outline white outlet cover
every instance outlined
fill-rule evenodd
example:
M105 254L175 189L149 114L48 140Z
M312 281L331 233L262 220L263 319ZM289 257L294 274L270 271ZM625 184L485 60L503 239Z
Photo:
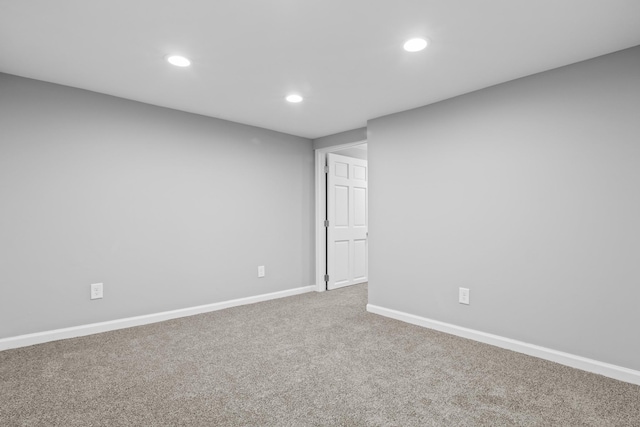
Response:
M90 298L91 300L95 299L99 299L103 298L103 283L96 283L90 285Z
M258 266L258 278L265 277L265 266Z
M468 288L459 288L459 303L469 305L470 297L470 292Z

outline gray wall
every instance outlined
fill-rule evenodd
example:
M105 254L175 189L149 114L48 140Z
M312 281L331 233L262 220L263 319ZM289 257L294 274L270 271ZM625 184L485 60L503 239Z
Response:
M355 158L365 160L367 160L367 151L362 149L357 148L353 147L355 148L349 148L345 149L335 152L335 153L343 156Z
M369 121L370 203L370 268L369 303L638 370L640 369L640 341L637 337L640 310L640 46L606 56L496 86L433 105ZM458 287L470 287L471 305L458 304Z
M313 149L320 149L329 147L339 145L355 142L359 142L363 141L367 139L367 129L368 128L364 127L343 132L319 138L313 140Z
M311 140L205 117L0 73L0 338L204 304L313 285L313 153ZM89 301L89 284L103 281L105 299ZM257 265L266 265L266 278L257 279Z

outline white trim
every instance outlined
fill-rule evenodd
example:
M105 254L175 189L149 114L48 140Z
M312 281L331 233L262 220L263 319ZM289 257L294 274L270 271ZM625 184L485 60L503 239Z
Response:
M334 152L348 148L355 147L366 143L367 139L359 141L317 149L315 151L315 198L316 216L315 214L316 242L316 283L315 290L319 292L325 292L325 287L324 276L326 269L325 251L326 243L326 238L324 230L325 210L325 196L326 188L324 167L325 165L325 158L327 153Z
M324 175L325 157L326 153L322 150L316 150L315 155L315 170L316 174L315 181L315 200L316 214L315 212L316 246L315 250L316 258L316 269L315 273L316 281L316 291L321 292L326 291L325 286L324 275L326 270L325 263L325 254L326 236L324 231L325 203L326 203L324 195L325 190L325 180Z
M415 325L470 339L525 354L554 362L571 367L605 376L633 384L640 385L640 371L635 370L559 351L495 335L463 327L402 312L369 304L366 311Z
M314 291L314 285L276 292L226 301L204 305L121 319L90 324L5 338L0 339L0 351L53 341L83 336L148 324L220 310L233 307L296 295Z

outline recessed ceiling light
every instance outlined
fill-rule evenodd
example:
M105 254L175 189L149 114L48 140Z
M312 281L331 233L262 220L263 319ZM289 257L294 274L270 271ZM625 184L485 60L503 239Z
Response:
M409 52L417 52L422 50L426 48L428 44L428 40L421 38L416 38L408 40L404 44L404 49Z
M170 64L181 67L186 67L190 65L191 61L185 57L177 55L170 55L166 57L166 59Z
M302 101L303 99L303 97L299 95L295 94L291 94L286 97L286 100L291 103L298 103Z

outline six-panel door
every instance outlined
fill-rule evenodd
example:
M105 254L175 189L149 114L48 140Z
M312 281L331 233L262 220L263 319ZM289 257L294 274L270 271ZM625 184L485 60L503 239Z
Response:
M327 268L329 276L328 289L333 289L368 281L368 245L367 241L368 221L368 194L367 190L368 172L367 161L330 153L327 157L329 169L327 180L327 205L329 225L327 243L328 247Z

